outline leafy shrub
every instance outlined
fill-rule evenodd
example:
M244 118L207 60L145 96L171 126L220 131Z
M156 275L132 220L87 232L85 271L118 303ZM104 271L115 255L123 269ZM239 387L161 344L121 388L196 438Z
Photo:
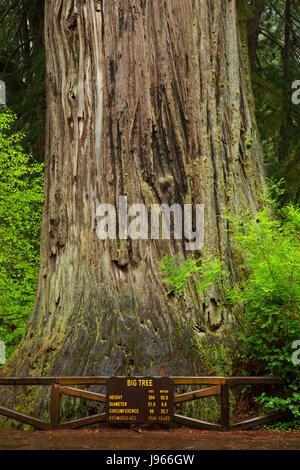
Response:
M257 401L261 404L267 409L271 411L278 410L278 409L284 411L287 409L289 409L295 417L299 417L299 413L300 393L295 391L291 395L286 398L278 397L272 397L266 396L265 392L262 393L260 397L257 398Z
M230 303L241 305L245 312L242 319L243 329L240 333L247 356L255 362L258 373L268 373L272 375L279 375L289 382L295 374L295 368L291 359L291 346L293 341L300 338L300 242L297 230L299 224L300 210L292 206L288 206L284 209L285 222L273 219L270 210L266 209L252 217L248 213L241 224L241 219L229 217L233 227L233 238L235 245L243 255L244 259L243 267L248 276L237 285L232 287L226 286L226 297Z
M160 264L160 270L172 292L178 293L183 291L191 278L197 280L199 292L204 293L210 285L217 283L223 294L223 302L227 307L239 312L237 332L243 346L243 358L256 367L256 374L266 374L283 377L284 385L280 390L280 396L270 398L263 394L259 400L262 405L269 408L277 404L282 409L289 409L299 417L299 392L299 366L292 363L292 343L300 338L300 209L292 204L278 210L274 204L255 214L249 211L233 217L229 212L225 215L229 223L235 253L242 259L240 282L235 284L230 281L230 274L223 269L221 260L207 254L198 259L193 256L181 263L178 258L164 257ZM273 217L275 207L278 217Z
M13 350L18 343L24 331L27 319L32 307L35 294L39 260L39 249L40 227L43 199L43 165L35 163L30 155L25 154L22 148L21 143L23 137L22 133L11 133L11 127L17 118L9 111L0 111L0 339L5 342L7 349L7 356L10 356Z
M202 293L213 284L221 283L226 274L223 270L219 259L214 259L212 255L207 252L204 258L197 259L193 254L183 262L181 262L178 255L176 255L172 258L168 256L163 257L160 263L160 273L164 277L163 281L169 285L168 295L172 293L177 294L183 292L192 275L197 285L198 291Z

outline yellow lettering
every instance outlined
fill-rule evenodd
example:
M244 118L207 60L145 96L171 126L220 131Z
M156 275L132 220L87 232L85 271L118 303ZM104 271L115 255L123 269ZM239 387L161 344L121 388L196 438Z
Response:
M137 386L137 381L134 379L127 379L127 384L128 388L130 386Z

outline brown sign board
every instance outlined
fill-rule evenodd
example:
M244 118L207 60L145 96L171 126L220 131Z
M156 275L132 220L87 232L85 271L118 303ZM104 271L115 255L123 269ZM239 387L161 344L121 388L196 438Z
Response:
M106 389L106 420L110 423L151 423L162 424L171 422L174 414L174 388L173 381L167 377L112 377L107 380Z

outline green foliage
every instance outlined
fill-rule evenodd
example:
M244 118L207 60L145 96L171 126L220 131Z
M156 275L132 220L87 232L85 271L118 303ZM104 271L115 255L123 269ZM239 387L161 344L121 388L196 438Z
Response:
M265 209L252 218L247 214L242 225L239 220L229 219L233 222L234 242L245 257L244 268L249 276L233 289L226 289L227 300L233 304L243 306L245 312L242 318L243 329L239 335L243 342L245 355L255 366L258 374L278 375L283 378L285 385L282 389L282 396L270 397L262 396L260 402L264 407L275 408L275 404L281 409L289 409L296 415L299 411L295 404L299 396L294 390L298 385L300 376L298 367L291 362L292 351L291 346L293 341L300 338L300 243L298 230L300 213L299 208L290 205L281 210L284 220L274 220L269 210Z
M256 68L252 76L253 89L255 100L257 121L264 150L266 167L269 177L284 178L286 191L283 200L296 203L300 201L300 142L299 135L300 105L292 103L292 85L294 81L299 80L300 74L299 55L300 43L299 30L300 2L291 2L291 16L287 18L286 4L288 0L264 0L263 5L263 10L260 23L258 39Z
M170 285L170 289L167 293L167 295L172 293L176 294L183 292L191 276L193 276L194 281L197 285L198 291L202 293L212 284L220 283L226 274L223 270L219 258L215 259L211 254L206 253L206 257L196 258L193 254L182 263L178 256L171 258L167 256L163 257L160 263L160 272L164 278L162 281Z
M44 138L46 101L45 72L45 52L43 36L44 10L44 3L39 0L1 0L0 5L0 40L1 44L0 55L0 79L6 82L8 105L17 116L16 129L21 129L27 134L23 142L23 147L27 153L32 153L37 161L44 161Z
M10 129L17 118L10 111L0 112L0 339L6 343L8 356L10 356L24 331L27 319L32 307L35 294L39 260L39 249L40 227L43 199L43 164L35 163L32 157L24 152L21 145L23 137L21 133L11 133Z
M269 412L271 411L280 410L284 411L287 409L289 409L295 417L300 417L299 407L300 401L300 393L296 391L292 391L291 395L286 398L276 397L272 397L266 396L265 392L262 393L260 397L257 398L257 401L265 407Z
M298 224L299 210L289 205L285 212L287 220L286 224L272 218L268 209L261 211L253 218L248 214L244 214L243 222L238 218L229 217L233 227L235 244L244 256L245 260L243 267L248 273L248 277L233 289L227 289L227 298L234 304L243 304L246 308L246 315L242 318L246 331L255 327L250 337L247 333L243 334L246 348L250 354L257 356L256 361L261 361L268 372L273 373L277 370L277 362L282 360L281 356L285 354L290 355L289 346L284 344L292 340L297 332L300 339L300 327L298 322L300 308L300 246L294 223L293 215L296 216L296 227ZM269 349L272 344L273 360ZM258 339L254 336L258 334Z
M274 423L270 425L265 425L264 428L268 429L272 429L272 431L278 431L276 432L287 431L300 431L300 423L299 418L295 418L288 421L281 421Z
M203 357L203 368L206 372L213 371L214 375L219 376L231 376L233 373L233 352L231 348L225 345L221 342L210 344L205 344L202 341L200 345L200 358Z
M228 272L221 280L222 266L221 261L207 256L203 260L192 258L179 265L178 260L172 261L165 257L161 264L161 272L170 285L173 292L182 292L191 278L200 274L197 281L201 294L211 285L217 283L223 293L223 301L227 308L238 309L240 320L237 334L243 345L243 357L256 368L256 374L266 374L283 377L285 385L281 390L282 396L270 399L269 407L278 404L282 408L290 408L296 415L297 409L294 402L300 396L295 391L299 385L300 374L299 367L292 363L292 343L300 338L300 208L290 204L277 211L277 218L273 218L273 213L269 206L256 214L245 212L237 216L227 215L235 252L239 252L243 262L241 268L241 281L237 284L231 284ZM263 396L260 403L266 405L268 398Z

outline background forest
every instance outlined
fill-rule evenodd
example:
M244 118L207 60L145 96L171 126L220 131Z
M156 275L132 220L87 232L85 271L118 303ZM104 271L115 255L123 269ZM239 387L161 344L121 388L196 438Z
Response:
M300 199L300 93L295 90L300 88L300 3L295 0L241 0L248 25L248 42L257 119L265 158L266 175L272 180L281 181L276 190L275 211L278 217L275 222L267 211L260 214L261 227L264 235L264 256L272 255L272 267L278 266L274 276L282 276L279 295L275 284L269 281L270 276L255 253L254 246L259 235L249 221L247 233L236 232L236 242L241 252L248 255L248 269L253 275L243 292L237 290L230 297L224 289L224 301L249 305L244 322L245 331L241 333L245 348L244 353L252 362L244 366L244 372L278 374L287 377L292 393L268 402L267 406L289 406L297 415L297 409L292 405L300 400L297 388L299 377L290 361L290 345L295 335L300 339L299 322L299 284L300 249L299 234L300 218L298 206ZM45 53L43 43L43 3L39 0L8 0L0 2L0 79L6 83L8 109L3 109L0 118L0 337L6 344L8 357L12 354L22 335L34 301L38 273L40 224L43 202L43 177L45 110ZM165 259L160 267L172 289L180 293L189 278L197 272L197 262L193 259L183 266L176 264L176 260ZM206 271L198 273L202 278L202 287L218 280L222 267L208 262ZM246 334L256 321L258 328L255 335ZM274 247L274 233L279 243ZM279 314L281 321L275 323Z

